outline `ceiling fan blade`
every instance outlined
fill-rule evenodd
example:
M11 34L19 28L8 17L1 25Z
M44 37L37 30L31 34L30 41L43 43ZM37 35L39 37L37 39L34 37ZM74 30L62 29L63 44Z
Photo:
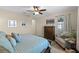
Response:
M43 15L42 14L44 13L39 12L39 14Z
M34 11L37 11L35 12L39 11L39 7L37 6L33 6Z
M42 9L39 11L46 11L46 9Z
M46 9L40 9L40 6L33 6L31 11L30 9L29 11L29 9L25 11L30 12L34 14L37 12L37 13L42 15L43 14L42 11L46 11Z
M33 6L34 9L37 7Z

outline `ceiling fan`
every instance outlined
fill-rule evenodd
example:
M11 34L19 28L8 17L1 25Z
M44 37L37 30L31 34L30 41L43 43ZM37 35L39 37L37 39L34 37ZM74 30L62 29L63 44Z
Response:
M27 10L28 12L32 12L34 16L35 15L40 14L42 15L44 10L45 11L47 10L45 9L41 9L40 6L34 6L33 5L32 10Z

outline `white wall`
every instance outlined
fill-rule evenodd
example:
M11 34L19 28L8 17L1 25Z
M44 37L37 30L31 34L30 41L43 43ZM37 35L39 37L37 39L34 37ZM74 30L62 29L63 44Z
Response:
M44 36L44 26L48 26L46 23L46 19L54 18L56 21L56 16L62 15L69 16L67 15L71 14L71 21L72 29L75 30L76 30L77 26L76 28L77 22L77 11L75 10L73 11L64 12L53 14L51 11L52 14L48 16L44 16L36 17L36 34L40 36Z
M23 34L27 33L26 34L28 33L35 34L35 30L34 29L35 25L32 24L32 18L29 16L19 14L8 11L2 10L0 10L0 31L3 31L7 33L15 32ZM9 28L8 25L8 20L16 20L17 22L17 27L15 28ZM22 22L25 22L26 24L27 25L22 27Z
M79 51L79 8L78 6L78 11L77 22L77 39L76 44L77 42L76 46L78 51Z

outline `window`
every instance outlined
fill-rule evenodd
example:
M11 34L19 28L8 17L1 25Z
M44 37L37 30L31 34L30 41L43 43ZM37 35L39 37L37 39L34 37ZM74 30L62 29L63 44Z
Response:
M16 20L8 20L8 27L16 27Z
M63 16L58 16L58 23L57 21L58 25L57 23L58 27L58 31L59 30L63 32L65 28L65 22L64 24L65 20L65 16L61 15Z
M58 22L58 29L62 30L63 28L64 30L64 22Z
M66 17L63 15L59 15L61 16L57 16L56 25L56 35L62 35L60 34L66 31L66 24L65 26L66 22Z

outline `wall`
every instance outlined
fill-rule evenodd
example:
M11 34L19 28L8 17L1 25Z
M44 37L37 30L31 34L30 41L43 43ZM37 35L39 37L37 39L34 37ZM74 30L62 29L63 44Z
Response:
M75 10L73 11L64 12L53 14L54 13L50 12L53 13L48 16L44 16L36 17L36 34L43 37L44 35L44 26L48 26L46 23L46 19L54 18L56 22L56 16L63 15L68 16L68 14L71 14L71 18L70 22L72 23L70 23L72 26L72 30L76 30L77 20L76 22L77 18L77 11ZM55 25L55 24L54 23L54 25Z
M27 34L28 33L35 34L35 30L34 29L35 25L32 24L32 18L29 16L23 15L16 13L8 11L2 10L0 10L0 31L3 31L7 33L16 32L22 34ZM17 27L13 28L9 28L8 25L8 20L16 20L17 22ZM26 26L22 26L22 22L25 22L26 24Z
M79 8L78 6L78 11L77 22L77 39L76 44L77 42L76 46L78 51L79 51Z

